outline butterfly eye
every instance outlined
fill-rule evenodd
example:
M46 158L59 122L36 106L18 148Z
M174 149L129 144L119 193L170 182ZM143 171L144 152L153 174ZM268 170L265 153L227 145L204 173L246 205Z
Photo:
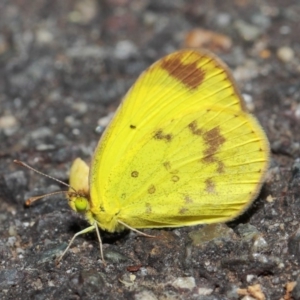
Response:
M74 202L75 207L76 211L80 213L81 212L85 212L88 208L88 200L86 198L82 197L77 197Z

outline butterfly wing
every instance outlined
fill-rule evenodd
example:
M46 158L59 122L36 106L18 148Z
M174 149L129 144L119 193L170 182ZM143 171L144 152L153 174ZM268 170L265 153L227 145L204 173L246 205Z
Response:
M101 206L102 210L109 212L120 212L118 217L132 227L178 226L188 224L214 222L227 219L237 214L232 211L234 205L240 212L253 197L245 196L248 191L254 194L259 190L268 159L268 147L264 133L255 120L244 111L243 101L225 65L211 54L192 50L182 50L169 55L155 63L143 73L126 95L109 126L103 135L96 149L90 171L90 194L93 205ZM179 217L178 211L183 208L182 200L190 197L196 205L194 217ZM245 170L245 165L251 165L248 173L258 172L258 176L249 175L252 183L247 183L248 189L232 187L240 184L244 177L236 174ZM233 147L232 143L240 142L244 135L243 143L248 144L250 136L256 140L255 147L250 152L255 153L253 162L239 143ZM239 132L233 135L231 126L254 131L253 136ZM229 195L234 188L238 189L237 198L230 207ZM219 147L207 140L218 131L220 138L212 137L212 141L223 144ZM170 169L174 177L172 181L166 179L166 169ZM207 208L214 202L215 214ZM240 158L242 164L232 169L231 164L238 164ZM176 206L177 211L173 213L171 218L170 210ZM211 190L206 201L207 193L202 193L206 189ZM237 161L231 155L239 153ZM141 214L141 220L136 220L137 214ZM223 208L231 212L225 215ZM176 175L180 178L175 186ZM200 214L200 210L204 211L205 218ZM147 219L144 214L153 216ZM164 221L169 216L171 221ZM243 124L251 124L247 128ZM179 175L173 174L177 170ZM238 125L232 121L237 120ZM210 222L206 220L211 216ZM163 208L160 203L165 203Z
M204 107L201 111L188 113L163 123L145 136L132 147L125 160L112 170L109 178L110 186L105 187L105 198L117 197L121 210L117 218L134 228L169 227L226 221L234 218L247 208L260 190L267 165L269 148L264 133L254 118L243 112L237 112L219 107L210 108Z

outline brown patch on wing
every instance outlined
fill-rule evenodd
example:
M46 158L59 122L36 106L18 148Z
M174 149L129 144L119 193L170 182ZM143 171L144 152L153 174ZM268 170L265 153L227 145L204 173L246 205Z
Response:
M179 181L180 177L176 175L172 176L171 180L174 182L175 182Z
M154 185L151 185L148 189L148 193L151 194L155 193L156 189Z
M215 187L215 182L211 179L213 178L207 178L205 181L205 191L211 194L211 193L215 193L216 192Z
M168 142L172 140L172 135L170 134L164 134L162 130L157 130L159 131L155 132L154 137L155 139L160 140L164 140Z
M175 175L179 173L179 170L175 169L172 170L172 169L170 161L167 161L163 163L164 168L165 166L166 171L167 171L171 174Z
M180 207L179 214L183 214L187 212L188 210L188 208L184 207L182 207L181 209Z
M218 126L210 130L206 131L198 127L198 124L196 120L193 120L188 126L189 130L195 135L202 136L204 143L206 147L203 153L203 157L201 161L208 164L215 163L217 164L217 172L219 173L223 173L224 171L224 163L218 159L215 155L219 150L220 148L226 141L225 137L221 134L220 129Z
M206 73L202 69L197 66L197 61L192 62L188 63L183 63L181 58L183 58L181 53L177 53L172 55L165 58L161 61L161 67L169 73L169 75L175 78L191 89L195 89L200 86L204 79Z
M202 135L203 131L202 129L198 128L197 121L195 120L189 124L188 127L191 130L192 134L199 135L199 136Z
M226 140L222 135L220 131L220 128L218 126L208 131L203 134L203 139L206 146L206 148L204 151L204 157L202 158L202 162L210 164L213 163L217 163L218 165L217 172L220 173L224 172L224 164L219 159L215 157L215 155L219 150L222 145L226 142Z
M163 165L167 171L170 171L171 169L171 165L169 161L167 161L163 163Z
M135 178L139 176L139 175L138 171L134 171L130 174L132 175L130 176Z
M224 171L225 166L223 162L219 160L217 160L218 167L217 170L218 173L223 173Z
M188 204L189 204L194 202L192 198L191 199L189 195L185 195L184 198L185 203Z

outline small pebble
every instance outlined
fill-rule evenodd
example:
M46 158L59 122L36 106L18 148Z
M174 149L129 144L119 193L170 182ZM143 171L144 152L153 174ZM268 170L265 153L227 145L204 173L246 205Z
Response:
M287 63L293 60L294 58L294 51L289 47L282 47L277 50L277 56L282 62Z
M191 290L196 286L195 282L195 278L193 277L178 277L172 284L172 286L178 289L187 289Z
M11 128L17 126L17 120L14 116L10 115L8 115L0 117L0 129L4 129Z

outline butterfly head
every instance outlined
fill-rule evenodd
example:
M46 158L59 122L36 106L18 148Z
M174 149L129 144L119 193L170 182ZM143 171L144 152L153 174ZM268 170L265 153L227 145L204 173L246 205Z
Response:
M72 209L78 213L82 213L83 214L90 210L90 206L88 194L87 194L80 192L76 193L72 192L69 192L67 196L69 200L69 205Z
M29 198L25 203L28 207L34 202L42 198L58 194L65 194L69 201L69 206L75 211L79 213L85 214L90 211L90 207L88 181L88 175L89 169L87 165L82 160L78 158L74 162L71 169L70 179L71 185L66 184L58 179L43 173L33 168L27 164L18 160L14 160L15 163L22 166L27 168L43 176L47 177L68 187L69 187L69 191L59 191L46 194L34 197Z

